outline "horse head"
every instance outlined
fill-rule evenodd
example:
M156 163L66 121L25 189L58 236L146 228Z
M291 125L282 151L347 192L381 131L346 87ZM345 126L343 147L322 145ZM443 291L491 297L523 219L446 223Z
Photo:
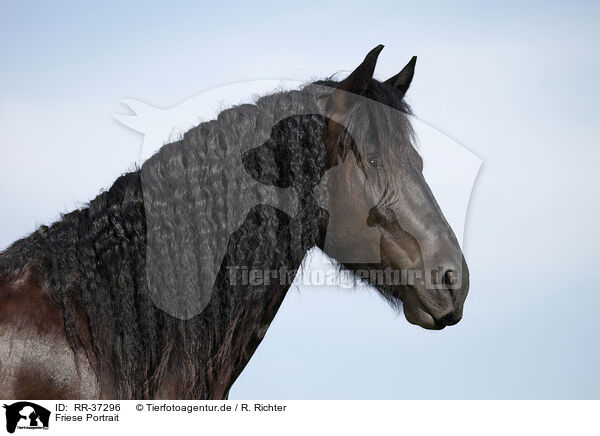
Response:
M305 127L316 121L313 115L288 117L274 127L269 140L244 155L243 160L247 172L260 182L281 187L297 186L305 195L307 190L321 198L320 203L330 216L325 237L321 249L357 277L373 286L393 305L402 307L408 321L429 329L440 329L457 323L461 318L469 286L469 272L459 244L423 175L423 161L415 147L410 119L411 111L404 98L413 78L416 61L416 56L395 76L384 82L373 79L376 60L383 46L378 46L368 54L363 62L342 82L320 81L312 84L324 90L317 99L318 114L322 119L318 141L311 133L314 129Z

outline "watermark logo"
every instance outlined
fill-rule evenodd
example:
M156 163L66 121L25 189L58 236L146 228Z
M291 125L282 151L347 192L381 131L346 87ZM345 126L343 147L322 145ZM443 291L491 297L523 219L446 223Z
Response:
M4 405L6 418L6 429L8 433L14 433L16 429L23 430L37 430L42 429L47 430L49 427L49 421L51 412L45 408L37 404L30 402L22 401L8 405Z
M393 286L409 284L435 290L461 286L461 260L456 255L450 271L437 244L451 245L453 236L428 234L421 220L430 218L421 210L408 217L406 204L430 201L430 208L441 207L439 222L447 221L458 241L462 243L467 206L482 159L420 120L377 102L347 92L346 104L360 106L364 112L385 118L388 132L369 130L343 117L331 117L316 102L332 93L330 88L291 81L259 81L234 84L210 90L169 109L161 109L130 99L123 101L136 115L116 115L117 121L145 135L139 161L147 229L146 269L149 292L156 306L179 319L188 319L201 313L208 304L232 238L244 236L244 227L251 211L278 210L300 229L303 209L306 205L306 178L312 175L311 196L328 217L321 249L340 264L375 265L391 258L407 259L407 263L391 261L394 272L388 274L380 268L362 268L356 276L363 280ZM315 156L310 144L316 140L310 125L315 116L334 120L357 147L356 153L347 155L323 174L316 172L309 161ZM381 169L389 163L385 154L393 154L392 146L400 147L414 130L418 139L418 150L425 163L423 174L437 202L431 200L426 186L416 193L407 186L426 185L418 173L409 181L399 165L385 176ZM243 264L230 264L225 273L232 285L255 286L273 281L290 283L292 273L260 267L246 271ZM303 252L304 238L299 230L290 236L291 251ZM373 157L371 140L375 136L386 149L382 155ZM275 88L274 98L257 101L243 97L269 94ZM377 216L371 212L378 208L381 213L393 212L397 216ZM383 257L380 247L388 250Z

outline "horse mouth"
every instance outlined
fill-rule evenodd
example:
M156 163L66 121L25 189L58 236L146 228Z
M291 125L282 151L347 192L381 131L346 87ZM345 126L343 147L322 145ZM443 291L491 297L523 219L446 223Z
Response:
M373 280L370 276L366 278L359 276L363 282L377 290L397 311L401 308L407 321L412 324L431 330L440 330L456 324L462 319L464 303L469 290L469 276L466 264L463 260L462 286L458 288L442 287L434 287L430 289L426 285L412 284L382 284ZM380 265L350 264L342 264L346 269L354 273L360 270L366 271L371 270L384 270L384 266ZM392 269L400 269L396 267Z
M448 326L456 325L462 319L462 309L457 307L453 304L448 306L446 310L435 313L431 310L428 310L419 297L419 292L426 292L426 290L419 290L412 286L407 286L401 294L402 305L404 314L408 322L426 329L433 330L441 330Z
M431 330L441 330L448 326L457 324L460 320L460 318L454 319L448 321L435 319L431 314L426 311L421 309L417 309L416 317L414 312L407 314L406 305L404 305L404 311L406 319L411 323L419 326L426 329Z

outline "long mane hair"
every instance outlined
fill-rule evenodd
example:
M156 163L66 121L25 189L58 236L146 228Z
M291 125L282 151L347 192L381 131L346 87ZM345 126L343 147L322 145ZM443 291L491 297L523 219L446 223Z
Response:
M166 145L139 168L118 178L113 185L82 208L62 216L61 220L16 242L0 254L0 282L28 273L58 305L63 315L65 332L72 348L88 358L108 396L115 398L152 398L169 374L169 368L177 368L177 376L186 398L201 398L222 367L210 360L225 347L234 347L240 331L229 331L234 320L241 316L260 324L264 317L259 302L268 306L274 290L265 286L242 288L230 286L225 265L245 265L267 269L298 267L307 249L322 244L326 214L314 201L312 191L323 172L325 119L318 114L316 94L305 90L278 92L261 98L251 105L242 105L221 112L216 120L203 123L185 133L180 140ZM240 144L241 151L255 146L256 131L265 131L265 141L272 126L277 125L286 135L292 158L290 169L295 175L294 188L297 194L299 215L291 218L274 209L258 205L250 211L243 224L232 236L222 231L230 202L242 201L256 185L228 187L221 174L227 171L222 154L232 144ZM170 259L171 248L184 240L227 245L227 251L205 310L189 319L179 319L157 308L148 290L147 256L149 234L154 248L171 263L202 260L189 243L181 247L182 259ZM181 284L177 275L162 274L154 279L161 289L177 289ZM208 204L212 211L201 226L193 218ZM293 112L298 104L306 109L304 116L280 119L280 114ZM376 99L385 100L386 86L375 81ZM389 105L407 114L411 111L403 101L390 101ZM149 203L160 219L148 220ZM299 237L299 248L283 242ZM333 88L337 82L328 80L316 83ZM175 207L170 207L169 198L182 197ZM114 386L102 384L109 377L115 381ZM240 364L234 363L233 373L241 371ZM159 227L149 229L148 222Z
M216 120L203 123L185 133L180 140L164 146L137 170L121 176L113 185L82 208L62 216L60 221L40 228L28 237L16 242L0 254L0 280L9 280L24 273L31 274L60 307L68 340L74 350L85 350L99 378L110 374L117 382L111 395L120 398L151 398L172 363L178 363L178 377L186 388L189 397L201 396L204 389L202 372L208 370L208 359L222 343L236 310L252 297L255 290L228 292L225 274L218 275L209 304L202 313L187 320L178 319L157 308L147 291L146 253L148 232L145 201L164 201L163 194L185 190L190 200L178 204L179 210L166 211L159 221L166 229L151 229L156 234L169 234L175 225L179 234L196 240L203 239L216 243L214 236L223 224L227 206L220 172L226 170L219 155L231 143L244 143L245 138L256 138L256 131L275 124L279 114L289 112L299 101L308 108L315 104L310 93L291 91L272 94L258 99L255 104L238 106L221 112ZM287 248L274 243L276 228L256 239L238 231L232 239L237 239L230 247L256 266L277 257L288 258ZM303 125L289 125L291 132L301 130L316 143L320 140L324 121L317 115L305 119ZM193 215L206 203L212 207L206 226L191 226ZM166 288L178 286L177 277L163 276L160 285ZM142 184L142 177L155 179L155 184ZM229 202L242 200L231 197L233 190L228 190ZM144 194L145 189L161 190L153 196L151 192ZM244 189L238 189L239 197L246 194ZM165 243L165 257L169 254ZM247 148L258 144L247 143Z

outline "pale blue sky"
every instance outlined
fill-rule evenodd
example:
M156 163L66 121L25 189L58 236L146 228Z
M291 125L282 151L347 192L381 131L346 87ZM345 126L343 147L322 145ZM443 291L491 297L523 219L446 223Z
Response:
M600 186L597 173L599 150L600 5L594 2L540 2L492 4L488 2L375 2L219 3L211 6L182 2L22 2L0 3L0 247L92 198L136 161L142 138L114 121L112 114L125 111L119 101L129 96L166 108L211 87L254 79L289 79L308 80L353 68L374 45L385 44L376 73L383 78L396 73L414 54L420 56L409 98L418 116L468 147L485 160L471 202L465 236L465 248L471 271L472 286L461 324L433 333L408 324L375 295L352 290L314 289L292 290L257 353L232 390L231 398L597 398L600 391L599 287L596 281L600 232L597 221Z

